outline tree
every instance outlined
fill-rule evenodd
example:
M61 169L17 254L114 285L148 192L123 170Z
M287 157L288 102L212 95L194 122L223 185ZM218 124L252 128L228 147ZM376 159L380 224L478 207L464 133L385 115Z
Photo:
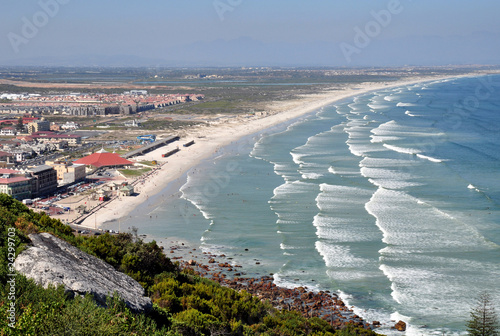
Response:
M500 327L498 321L498 317L496 313L492 302L491 297L487 292L482 292L477 300L477 304L472 310L470 314L471 318L467 324L467 330L469 335L476 336L498 336Z
M21 117L19 117L18 120L16 127L16 128L18 131L22 131L24 129L23 118Z

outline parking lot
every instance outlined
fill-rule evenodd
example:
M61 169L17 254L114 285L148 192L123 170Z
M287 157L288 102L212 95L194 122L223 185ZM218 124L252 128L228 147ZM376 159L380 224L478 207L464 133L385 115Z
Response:
M32 200L34 201L30 206L36 211L42 211L55 218L59 219L64 223L70 223L75 219L85 212L89 212L94 208L103 202L92 197L92 191L100 187L112 179L111 177L105 176L98 179L89 179L84 182L80 182L64 188L60 188L56 195L45 198L39 198Z

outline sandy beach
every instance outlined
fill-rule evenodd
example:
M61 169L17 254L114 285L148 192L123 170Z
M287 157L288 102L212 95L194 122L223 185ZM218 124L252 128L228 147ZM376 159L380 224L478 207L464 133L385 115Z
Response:
M181 140L151 152L143 156L134 158L135 161L150 160L157 160L159 167L152 173L136 182L136 195L129 197L120 197L109 202L82 222L81 226L91 228L99 228L103 223L120 218L125 216L150 197L160 192L172 181L176 180L193 167L197 166L200 162L214 154L219 149L245 136L250 135L279 124L298 118L325 106L346 98L372 91L422 82L440 80L453 77L430 77L416 78L393 82L363 83L349 85L339 90L333 90L305 96L293 100L271 103L263 115L255 116L241 116L221 122L195 127L180 133ZM161 154L177 147L181 148L179 152L167 158L162 158ZM189 147L182 147L182 144L192 140L196 143Z

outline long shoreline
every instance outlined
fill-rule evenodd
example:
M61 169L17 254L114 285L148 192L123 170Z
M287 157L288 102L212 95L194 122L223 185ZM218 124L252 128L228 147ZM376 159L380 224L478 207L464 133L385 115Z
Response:
M228 286L233 286L238 289L238 283L244 280L238 281L239 275L235 275L240 272L246 279L247 274L241 271L246 269L251 279L257 279L258 283L262 282L263 286L257 286L254 288L257 295L261 295L266 294L267 286L273 286L271 292L276 291L275 285L279 286L280 283L267 275L261 276L254 272L251 264L247 270L247 264L243 263L243 269L239 270L234 269L235 274L227 273L227 278L220 276L224 273L224 269L219 266L219 263L215 264L209 264L206 260L212 256L207 254L206 250L200 249L200 244L196 244L196 241L190 240L185 236L180 235L172 237L158 236L152 237L148 234L147 239L154 239L164 248L167 253L170 246L170 254L167 254L169 257L189 265L188 260L192 260L198 265L205 265L210 266L211 276L209 271L203 276L207 275L213 277L215 273L219 278L216 280ZM365 87L357 90L351 94L338 95L337 97L329 97L333 101L321 105L318 99L313 101L317 106L308 108L304 113L298 113L292 117L286 118L282 122L266 124L266 127L255 128L250 132L226 139L225 144L214 148L219 148L229 146L223 151L231 153L231 148L238 145L231 142L245 142L251 136L252 138L259 135L262 132L274 132L277 128L282 129L296 121L307 117L316 111L321 107L347 99L352 99L352 97L363 95L370 92L408 85L429 83L453 79L461 77L480 77L478 76L469 75L467 76L454 76L438 78L424 79L394 83L390 85L385 85L385 83L376 83L379 85L374 85L369 88ZM367 322L371 323L380 327L377 331L382 333L387 332L392 328L395 322L401 319L407 323L409 327L414 329L416 325L411 325L411 319L398 314L391 315L391 322L385 318L379 318L377 314L376 319L381 321L373 321L368 318L369 314L365 315L363 311L358 307L351 306L347 294L339 291L335 294L338 299L343 302L350 312L359 315ZM157 192L161 192L158 196L162 193L166 195L174 194L179 192L179 188L185 181L185 176L190 169L197 167L201 164L211 163L212 159L220 154L214 150L205 154L194 164L190 166L186 166L182 173L174 180L165 181L164 185ZM143 214L142 210L145 210L147 206L151 206L151 198L145 205L134 209L130 209L130 212L135 210L137 214ZM215 126L211 128L213 132L224 127ZM297 288L291 287L283 287L283 290L294 290ZM302 104L304 110L309 102L307 101ZM179 249L174 247L174 251L172 253L172 246L183 246ZM254 120L255 123L261 121L267 118L263 118L258 120ZM230 260L231 258L227 258L231 266L235 267ZM196 145L204 146L201 142L204 138ZM212 133L207 133L207 137L212 136ZM224 259L220 264L226 264ZM338 93L346 93L343 90ZM189 137L183 140L189 141ZM324 312L318 311L320 315ZM161 202L161 198L156 201ZM324 289L329 287L320 287ZM282 113L286 113L285 109ZM166 150L162 150L164 153ZM164 189L168 186L168 189ZM163 240L163 242L157 240ZM224 257L222 255L218 257ZM230 254L228 257L232 257ZM390 334L393 334L391 330Z
M117 220L126 216L151 197L160 193L172 182L179 179L191 169L215 154L222 148L244 137L304 116L321 108L345 99L379 90L403 86L444 80L462 77L475 76L471 75L435 77L425 77L393 82L365 83L350 85L342 89L306 96L302 98L289 101L274 103L269 107L268 115L261 117L250 117L240 116L220 124L199 127L195 127L181 135L181 144L195 139L195 144L189 147L183 148L177 153L167 159L162 159L161 154L174 148L180 144L172 144L149 153L137 160L153 159L159 161L160 167L146 178L141 178L136 183L137 196L116 198L94 212L83 221L80 226L90 228L102 228L104 223Z

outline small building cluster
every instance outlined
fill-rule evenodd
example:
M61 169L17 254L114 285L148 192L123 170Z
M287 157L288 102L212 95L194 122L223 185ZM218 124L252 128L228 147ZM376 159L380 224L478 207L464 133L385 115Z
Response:
M132 166L134 162L125 159L116 154L101 150L97 152L80 159L73 162L61 161L46 161L44 165L35 166L23 169L18 169L0 168L0 193L5 193L19 200L28 199L54 194L59 185L66 185L85 180L87 173L102 168L120 168ZM133 187L127 184L121 183L115 190L119 195L130 196L134 191ZM5 154L0 151L0 157Z
M17 164L24 164L30 159L48 153L65 150L69 146L78 146L81 142L81 137L66 136L62 136L55 134L48 134L49 132L41 134L36 134L32 136L26 136L18 137L17 139L0 141L0 168L12 168Z
M109 182L101 188L97 190L93 197L97 198L101 201L106 200L114 196L125 197L133 196L135 191L134 192L134 187L127 182Z

